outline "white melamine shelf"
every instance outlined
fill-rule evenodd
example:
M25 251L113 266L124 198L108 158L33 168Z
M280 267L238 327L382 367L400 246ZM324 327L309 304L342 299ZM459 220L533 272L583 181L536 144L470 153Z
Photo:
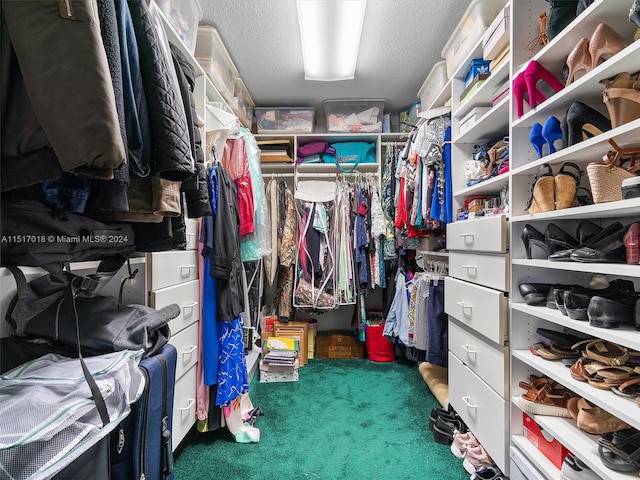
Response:
M634 42L617 54L574 82L569 86L556 93L548 99L513 122L513 127L529 127L542 118L546 119L549 115L549 110L560 105L566 108L575 101L582 101L589 104L589 100L596 100L601 103L604 86L599 82L603 79L615 77L620 72L636 72L639 65L638 59L640 55L640 42ZM566 60L566 48L564 48L564 60ZM528 107L525 101L525 109Z
M487 105L492 103L496 89L505 82L509 74L510 61L506 60L494 71L490 75L472 96L467 99L461 106L458 101L453 104L455 109L452 115L457 118L462 118L474 107L480 105Z
M433 257L437 257L448 258L449 256L449 252L447 251L434 251L420 250L415 251L419 254L426 256Z
M465 188L453 193L453 197L467 197L473 195L479 195L499 193L503 186L508 185L509 179L509 174L502 174L472 186Z
M305 175L319 174L322 173L337 175L345 173L352 173L353 164L341 164L345 172L338 169L335 164L325 163L310 163L306 164L302 163L297 168L298 174ZM294 167L294 163L290 162L264 162L260 164L263 175L282 173L289 173L293 174ZM363 173L369 172L374 173L378 171L379 163L359 163L353 171Z
M459 144L470 143L482 143L478 140L491 138L498 139L508 135L509 115L509 97L508 95L494 106L479 120L470 128L462 134L457 136L453 142Z
M449 78L436 97L432 102L431 105L425 106L421 106L429 110L437 108L445 106L445 102L446 103L451 100L452 80L453 79Z
M535 160L513 169L512 175L529 174L533 175L540 166L547 163L553 166L567 161L571 161L580 164L585 164L591 162L598 162L612 147L608 140L613 139L622 148L638 145L638 130L640 127L640 118L613 129L574 145L560 150L553 154Z
M619 344L623 344L627 347L635 350L640 351L640 332L635 330L633 326L625 326L611 329L594 327L590 326L588 321L584 321L574 320L556 310L542 306L531 306L524 303L511 303L512 309L520 312L540 318L561 326L570 328L592 336L596 338L601 338Z
M541 268L579 272L594 273L617 276L634 277L640 276L640 265L634 265L615 263L600 263L564 262L559 262L537 259L512 259L512 265L520 265L528 267Z
M598 449L598 443L599 435L593 435L579 429L573 419L542 415L535 415L528 412L524 412L529 416L541 427L576 455L596 473L603 478L610 480L629 480L638 476L634 473L626 473L617 472L606 467L599 458ZM520 408L518 404L518 397L514 396L511 401L515 408ZM523 435L522 439L531 444ZM552 467L557 471L554 465L549 462Z
M623 218L640 217L640 198L633 198L624 200L558 210L530 215L531 214L512 216L511 222L527 222L543 220L575 220L589 218L615 218L620 219L624 224ZM573 261L570 265L576 265Z
M562 362L546 360L541 357L533 355L529 350L512 350L512 357L521 361L534 368L541 373L555 380L578 395L583 397L596 404L610 413L616 416L630 425L636 428L640 428L640 410L633 400L628 398L617 395L612 392L599 389L589 385L587 382L580 382L573 379L570 375L569 369Z
M513 444L517 446L526 456L537 469L549 480L562 480L561 471L548 459L523 435L513 435L511 438Z

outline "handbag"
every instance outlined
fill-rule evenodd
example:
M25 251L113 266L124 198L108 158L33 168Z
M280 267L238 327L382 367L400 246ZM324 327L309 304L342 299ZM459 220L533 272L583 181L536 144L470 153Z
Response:
M337 142L330 145L335 149L335 155L325 153L321 155L324 163L335 163L341 171L347 173L353 171L361 163L376 163L376 144L365 142ZM344 164L350 164L349 169L344 168Z
M621 149L612 139L608 140L614 149L603 156L603 162L597 162L589 163L586 168L591 188L594 204L603 203L622 200L622 182L627 179L636 177L636 172L640 171L640 165L636 165L636 160L640 155L640 148L629 148ZM631 162L627 169L622 165L629 161Z
M327 142L321 141L316 141L298 147L298 155L301 157L308 157L314 155L318 155L324 153L335 153L335 151Z
M55 343L73 346L79 345L85 354L96 355L123 350L144 350L146 356L155 354L167 343L170 337L169 321L179 315L180 309L175 303L158 310L142 305L123 305L114 297L101 296L83 289L86 278L68 274L64 279L50 274L37 278L28 284L21 270L15 267L7 267L13 274L16 280L17 293L7 309L6 319L15 328L17 337L31 337L42 338Z

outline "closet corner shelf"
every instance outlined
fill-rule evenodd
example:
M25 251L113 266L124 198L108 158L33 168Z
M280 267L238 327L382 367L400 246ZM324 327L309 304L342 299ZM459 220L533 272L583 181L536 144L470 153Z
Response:
M435 257L448 258L449 256L449 252L447 251L435 251L421 250L417 250L416 253L420 255L431 257Z
M638 277L640 274L640 266L636 265L631 265L619 263L592 263L570 262L553 262L548 260L528 259L512 259L512 265L520 265L528 267L551 269L577 272L594 273L609 275L629 277Z
M428 120L434 118L446 115L451 113L451 106L440 106L438 107L433 107L419 112L418 117L422 119Z
M452 78L449 78L430 105L424 106L427 110L431 110L442 107L451 107L444 104L451 99L451 94Z
M640 216L640 198L636 198L617 201L558 210L532 215L528 214L512 216L511 222L529 222L541 220L560 220L564 219L571 220L601 218L615 218L620 219L637 217ZM575 263L570 264L575 266Z
M489 110L476 124L463 133L454 138L454 143L478 143L479 140L486 139L500 139L508 135L509 115L509 97L508 95Z
M455 197L467 197L473 195L477 195L494 194L499 193L503 186L508 185L509 179L509 174L502 174L472 186L459 190L452 195Z
M640 419L639 410L633 399L630 399L617 395L610 391L605 391L589 385L587 382L580 382L575 380L570 376L568 368L561 362L546 360L538 356L535 356L527 350L512 350L512 357L517 359L532 367L541 373L555 380L575 393L587 399L636 428L640 428Z
M575 454L600 476L612 480L628 480L631 476L614 471L606 467L599 458L598 449L598 435L592 435L578 428L574 420L565 418L543 415L536 415L526 412L524 412L532 418L546 431ZM519 408L518 397L514 396L511 403L517 408ZM523 437L525 441L529 440Z
M562 480L561 471L549 460L523 435L512 435L512 441L526 456L533 464L537 468L542 472L545 477L550 480Z
M531 306L524 303L511 303L512 309L525 314L537 317L563 327L567 327L592 336L596 338L601 338L619 344L623 344L632 349L640 351L640 332L636 331L631 325L613 329L591 327L587 321L573 320L556 310L551 309L544 306Z

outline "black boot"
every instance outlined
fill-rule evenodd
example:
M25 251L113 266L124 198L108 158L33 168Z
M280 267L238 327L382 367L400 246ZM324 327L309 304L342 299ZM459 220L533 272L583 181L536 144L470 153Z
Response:
M547 0L550 6L547 24L547 36L550 42L556 36L568 25L576 18L577 14L578 1L570 0Z
M576 16L578 16L592 4L594 0L579 0L577 7L576 14Z

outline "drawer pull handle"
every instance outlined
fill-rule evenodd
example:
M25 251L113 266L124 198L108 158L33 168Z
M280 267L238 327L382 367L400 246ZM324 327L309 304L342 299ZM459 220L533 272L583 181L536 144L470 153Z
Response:
M195 403L195 399L189 399L188 405L179 409L182 412L187 411L191 409Z
M474 240L474 234L470 233L462 233L458 235L463 238L466 245L467 244L472 244ZM470 241L466 240L470 237Z
M462 267L468 270L472 270L472 269L477 271L478 267L473 265L463 264Z
M197 303L199 302L192 302L188 304L184 304L182 308L185 309L192 309L199 304Z
M197 268L196 267L196 265L186 265L180 267L182 276L186 276L190 275L191 269Z
M463 396L462 399L465 404L470 408L477 409L478 407L478 405L473 405L475 404L470 403L470 397L466 396Z
M462 345L462 347L467 353L472 354L477 354L478 352L477 350L473 350L469 345Z
M195 345L190 345L188 349L182 352L183 355L187 355L193 353L197 348L197 346Z
M464 309L468 309L470 310L472 309L472 305L468 303L464 302L457 302L458 305Z
M189 237L193 236L197 236L196 235L195 233L191 233L187 232L186 234L185 232L185 236Z

